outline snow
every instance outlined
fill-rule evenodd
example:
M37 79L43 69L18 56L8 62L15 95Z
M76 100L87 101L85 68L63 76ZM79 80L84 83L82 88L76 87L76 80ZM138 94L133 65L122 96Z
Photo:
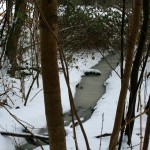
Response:
M122 13L119 9L110 7L111 8L103 9L103 8L99 6L99 7L94 6L90 6L78 5L79 6L75 6L74 9L75 12L82 12L86 14L86 13L89 14L90 17L92 18L96 18L98 16L104 16L108 15L108 11L110 11L112 13L117 13L121 15ZM58 9L58 16L63 16L65 13L65 9L66 11L67 6L60 5Z
M94 109L94 112L89 120L83 123L85 130L87 134L91 149L94 150L98 150L100 145L100 139L96 138L98 135L106 133L112 133L113 125L115 117L115 113L120 90L120 80L118 76L115 72L120 72L120 67L118 66L114 72L113 70L110 76L105 82L104 85L106 85L106 92L100 99ZM15 104L13 105L9 99L7 100L9 105L12 107L9 111L18 118L19 118L22 123L30 129L33 133L37 133L40 128L46 127L46 121L45 116L44 103L42 90L42 80L40 75L39 79L40 87L39 89L35 83L33 87L26 107L25 105L24 107L21 96L21 92L18 90L20 87L20 80L11 78L5 75L1 80L3 79L3 83L9 89L14 86L13 91L10 90L7 95L10 97ZM75 94L75 85L80 82L81 78L83 74L83 70L97 72L97 70L88 69L97 64L101 57L99 53L95 52L94 55L95 59L92 59L93 54L76 54L73 56L76 60L69 68L70 79L70 83L73 95ZM22 133L23 127L14 120L4 108L0 107L0 130L3 131ZM70 109L67 89L63 73L60 71L60 76L61 94L62 100L63 112L67 112ZM15 149L15 142L14 138L0 135L0 140L1 146L3 150L10 150ZM67 150L75 149L72 129L68 125L65 129L67 133L66 139L67 145ZM148 95L150 92L150 81L148 78L146 83L144 81L141 90L143 108L144 110L144 99L142 98L148 99ZM132 144L135 145L140 143L140 138L139 134L140 130L139 121L139 117L135 122L135 127L133 133ZM86 148L81 130L79 126L76 127L79 148L82 150L86 149ZM109 149L108 148L110 137L103 137L101 143L101 150ZM32 81L32 77L25 79L25 89L29 88ZM142 119L142 125L143 137L144 135L145 125L147 116L143 114ZM18 141L23 144L26 141L22 138L18 138L16 141ZM146 68L148 73L150 70L150 61ZM128 146L125 141L123 144L123 148L127 149ZM2 94L4 91L4 89L1 85L0 90ZM43 147L45 150L49 149L48 145ZM145 91L145 87L147 87L147 93L148 94L144 95ZM139 148L139 145L132 148L136 150ZM41 149L40 146L34 150ZM8 98L1 96L1 99ZM16 109L17 105L20 109ZM126 137L122 140L126 141ZM103 129L101 128L103 122ZM136 113L139 114L139 112Z
M69 74L70 78L70 86L72 91L73 97L75 94L76 85L80 82L82 74L83 75L84 75L83 70L86 70L90 68L98 63L102 57L98 52L94 52L94 54L93 53L92 51L91 53L87 54L83 53L79 53L78 55L78 53L74 54L73 58L71 59L75 60L73 64L71 65L70 66L69 70L70 70ZM70 107L68 93L65 79L64 78L63 73L60 73L60 77L61 93L62 100L63 112L66 112L70 110ZM94 56L94 60L93 58L93 54Z
M1 150L15 150L14 146L10 139L8 138L10 137L5 137L1 135L0 136L0 140L1 148L0 146Z
M86 69L88 70L83 70L83 73L86 75L91 75L89 74L94 75L101 75L101 71L100 71L97 69Z
M20 80L18 79L11 78L7 75L6 74L6 70L8 69L2 69L1 74L1 82L0 89L1 93L4 93L7 89L8 91L7 96L2 95L0 100L4 101L6 99L9 106L11 106L10 112L14 115L33 132L36 131L33 129L38 129L46 127L46 123L45 114L42 85L42 79L40 75L39 80L39 89L35 83L32 89L28 99L27 106L24 106L23 102L22 101L22 94L20 90ZM77 60L72 65L70 68L70 83L73 95L75 94L75 85L80 81L83 74L82 70L89 67L89 68L97 64L101 57L96 51L94 54L95 58L93 61L93 51L92 53L86 54L74 54L74 56L73 57ZM3 131L14 132L18 132L16 133L22 132L23 128L23 127L14 120L4 108L0 107L0 130ZM60 73L60 78L61 94L62 100L63 112L66 112L70 110L70 106L69 102L67 89L63 73L61 71ZM32 81L32 76L25 78L25 89L26 89L25 93L27 96L27 93ZM5 148L4 150L9 150L9 148ZM11 101L13 101L14 105L13 105ZM13 138L11 138L13 143ZM19 109L15 108L19 107ZM86 57L86 62L85 60Z
M39 89L36 84L34 84L28 99L27 106L24 105L22 98L22 94L20 90L20 86L21 82L19 79L10 78L6 73L8 66L8 62L4 63L0 73L0 82L2 83L0 86L0 94L7 92L7 96L6 94L0 96L1 101L6 101L11 108L8 109L12 114L18 118L20 122L27 126L29 130L36 134L40 129L46 127L46 123L44 101L43 96L42 79L39 75ZM99 150L100 144L100 139L96 138L96 136L106 133L111 133L112 131L115 118L115 114L117 106L121 84L120 80L116 72L120 73L120 67L118 66L113 72L112 70L111 76L105 81L104 86L106 86L106 92L99 100L90 119L83 123L90 144L91 150ZM74 61L69 67L70 83L71 89L74 97L75 93L76 85L80 82L82 75L88 73L101 74L100 70L93 69L89 69L98 63L102 57L99 53L94 51L90 53L75 53L72 58ZM12 132L16 133L22 133L24 128L1 106L0 109L0 131ZM14 146L24 144L26 141L22 138L17 138L5 136L0 135L1 150L12 150L16 148ZM60 80L61 93L63 112L64 113L70 110L70 106L69 101L68 92L65 79L63 73L59 72ZM132 148L135 149L139 149L140 137L140 118L135 119L135 125L133 133L132 145L138 145ZM145 106L145 102L148 98L150 91L150 79L145 80L141 88L142 106L142 112ZM72 149L75 150L72 128L68 125L65 129L67 133L66 139L67 145L67 149L70 150ZM81 130L79 126L76 127L78 144L81 150L85 150L86 148ZM108 149L110 137L109 136L101 139L101 149L104 150ZM29 89L33 79L31 75L30 77L25 78L25 94L26 96ZM144 137L145 128L147 116L144 114L142 117L142 136ZM91 9L91 10L98 15L107 15L101 10L95 9ZM122 149L127 149L128 145L126 143L127 139L124 136ZM150 59L149 61L146 70L148 73L150 70ZM60 10L60 17L64 12L64 6ZM6 9L1 7L0 8L0 14ZM47 146L43 146L45 150L49 150L49 146L45 145ZM128 105L129 92L127 98L126 104ZM40 150L41 148L39 147L34 150ZM80 9L84 10L84 7L80 7ZM113 9L112 11L117 11L117 9ZM140 112L136 112L137 116ZM60 62L59 63L59 67L61 67ZM94 18L96 16L91 16ZM101 127L103 123L103 128ZM93 12L89 13L93 14Z
M6 107L12 114L18 118L20 122L27 126L29 130L36 134L41 129L46 127L45 109L44 104L43 94L42 79L39 75L39 89L36 83L34 84L28 99L27 106L24 106L24 100L22 100L22 94L20 90L20 86L21 82L19 79L10 78L6 73L8 66L8 62L5 62L0 72L0 94L7 92L7 95L0 95L0 102L7 100L8 105L12 108ZM106 86L106 93L99 99L92 115L90 119L83 123L88 139L90 144L91 150L99 150L100 144L100 139L96 138L98 135L112 132L119 95L121 84L120 80L116 72L120 73L120 67L118 66L113 72L112 70L110 77L105 81L104 86ZM72 58L74 61L69 67L70 83L71 89L74 97L75 93L76 86L80 81L82 76L86 72L98 73L101 74L100 70L90 69L90 68L95 65L101 60L102 56L97 52L94 51L86 53L75 53ZM0 107L0 131L18 133L22 133L24 129L1 105ZM22 138L3 136L0 133L0 150L16 150L15 146L21 145L27 142ZM61 93L63 112L64 113L70 110L70 107L67 88L63 73L59 72L60 80ZM148 98L150 91L150 78L146 79L146 77L141 87L142 109L143 112L145 106L145 102ZM133 132L132 145L138 145L134 147L133 146L133 150L139 149L140 137L139 135L140 131L140 118L135 119L135 126ZM67 134L66 138L67 148L69 150L75 150L75 147L72 128L68 125L65 129ZM85 150L86 148L81 130L79 126L76 127L78 145L80 150ZM95 9L89 7L87 12L91 13L91 17L94 18L100 15L107 15L107 13L100 9L95 8ZM101 138L101 150L105 150L108 149L110 136ZM25 78L25 94L26 96L32 82L33 78L32 76ZM144 113L142 116L142 136L144 137L145 128L147 117ZM127 139L124 136L122 149L127 150L128 146L126 143ZM1 3L0 6L0 14L6 10L6 6ZM59 16L63 15L65 10L64 7L60 7ZM150 59L149 59L146 70L148 72L150 72ZM49 146L45 145L43 150L49 150ZM83 10L86 12L84 6L76 8ZM112 11L120 13L120 11L114 8ZM129 92L127 98L126 104L128 105ZM38 147L34 150L39 150L42 148ZM0 20L4 17L0 16ZM136 112L137 116L140 112ZM59 63L59 67L61 67L60 62Z
M105 83L107 83L106 86L106 92L99 101L98 100L96 107L95 105L95 110L93 114L89 120L84 123L84 127L88 137L90 144L92 150L98 150L99 148L100 140L95 138L96 136L101 134L101 130L102 130L102 134L107 133L111 133L113 128L113 124L115 119L115 114L117 105L118 97L119 99L120 86L121 86L119 77L118 76L113 70L112 73L112 74L109 79L107 79ZM139 145L136 144L139 144L140 142L140 135L139 137L140 128L139 117L135 122L135 127L133 133L132 143L133 145L138 145L132 149L139 149ZM79 127L77 127L77 129L78 143L81 150L84 149L86 149L84 142L80 142L83 141L84 141L81 131ZM104 150L108 149L109 142L110 138L108 137L104 137L106 138L102 138L102 142L101 149ZM72 147L72 143L70 138L74 136L73 135L71 131L68 134L66 140L67 138L68 149L75 149L75 147ZM144 133L147 115L143 115L142 118L142 129L143 135L144 137ZM150 87L149 89L150 83L149 85L150 81L148 81L146 85L148 92L147 90L146 101L148 98L148 93L150 93ZM128 145L124 142L126 142L126 138L124 138L123 148L126 149L127 149ZM104 115L103 129L101 129L102 123L102 117L103 113ZM120 70L119 65L116 69L116 70L119 74ZM147 70L150 70L150 62L148 66L147 65ZM142 96L144 93L144 89L141 92ZM65 129L69 130L69 126ZM143 110L144 108L144 103L143 105ZM140 113L139 111L136 115ZM144 88L144 84L143 87Z

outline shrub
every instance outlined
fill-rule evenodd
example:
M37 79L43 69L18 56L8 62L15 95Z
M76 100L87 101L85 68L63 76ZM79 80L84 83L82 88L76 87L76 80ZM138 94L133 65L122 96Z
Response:
M65 8L62 14L59 18L60 26L60 34L62 38L65 49L66 50L73 50L75 51L81 49L111 49L119 49L120 36L121 20L121 13L119 10L111 8L104 9L95 7L87 6L77 6L70 2L67 6L63 7Z

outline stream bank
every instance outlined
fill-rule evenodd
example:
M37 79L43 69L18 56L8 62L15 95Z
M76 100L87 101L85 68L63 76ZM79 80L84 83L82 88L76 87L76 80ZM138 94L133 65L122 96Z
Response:
M94 75L92 74L87 76L87 75L82 76L81 82L76 86L76 91L74 99L75 106L78 114L81 119L82 117L83 122L84 122L90 118L93 112L97 102L102 96L105 92L106 86L105 88L104 83L106 80L111 74L112 68L116 68L118 64L119 60L119 55L117 54L113 54L115 55L109 54L111 55L106 56L106 58L109 63L109 64L107 63L105 59L101 59L101 60L98 64L91 68L94 69L99 70L101 73L101 75ZM38 146L36 145L35 145L27 143L27 144L20 146L22 147L17 148L17 150L26 150L24 149L32 150ZM71 117L70 112L68 112L64 114L65 127L66 126L68 126L71 122ZM47 132L47 129L42 129L43 131L41 132L40 130L40 134L45 134L43 133ZM109 65L110 63L111 67Z
M97 102L102 96L105 93L106 89L104 82L108 79L111 74L112 68L116 68L119 62L119 55L117 54L111 54L107 56L106 57L106 58L101 59L101 60L98 64L91 68L94 69L99 70L101 73L101 75L96 75L92 74L87 76L87 75L82 76L81 82L80 82L76 88L76 91L74 99L75 106L78 114L81 119L82 117L83 122L89 119L91 116L93 112ZM68 112L64 114L65 125L69 125L69 124L71 121L71 117L70 112ZM107 62L108 60L108 64ZM111 64L111 68L110 66Z

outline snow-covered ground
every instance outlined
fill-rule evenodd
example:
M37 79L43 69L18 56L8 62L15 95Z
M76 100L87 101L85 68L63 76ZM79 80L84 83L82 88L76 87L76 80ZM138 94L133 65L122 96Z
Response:
M1 100L7 100L7 102L12 108L7 107L9 111L19 119L26 126L33 132L37 132L38 129L46 127L46 121L45 116L44 105L41 75L39 78L39 88L37 88L36 82L35 82L28 100L27 106L24 106L21 96L20 85L20 80L18 79L9 78L6 74L1 72L1 79L0 93L4 93L5 90L8 91L7 96L2 95ZM106 92L100 99L95 107L95 111L89 120L83 123L90 144L91 150L99 150L100 144L100 139L96 138L96 136L101 134L108 133L112 132L115 115L120 88L120 80L116 73L113 70L111 75L105 82L106 88ZM97 64L101 57L99 53L95 52L93 56L93 52L90 54L76 54L73 56L75 61L70 68L70 83L73 95L75 94L75 87L77 83L79 83L84 72L83 70L86 70ZM1 105L0 112L0 131L14 132L21 133L24 128L10 116L10 115ZM4 136L0 135L1 150L14 150L16 145L20 145L26 143L25 139L21 138ZM61 71L60 73L61 92L62 100L63 112L70 110L67 89L63 74ZM138 118L135 122L135 126L132 141L132 145L138 145L132 148L136 150L140 149L139 148L140 138L139 134L140 132L140 119ZM150 79L148 79L142 83L144 83L141 89L142 103L143 110L145 105L145 100L147 100L150 92ZM75 150L72 128L69 126L65 127L67 134L66 138L67 146L67 150ZM76 127L77 134L77 138L80 150L86 150L86 146L79 126ZM109 148L108 147L110 138L109 136L101 139L101 150L105 150ZM25 79L25 88L27 93L32 81L32 77ZM145 127L147 115L142 115L142 135L144 136ZM126 145L126 139L125 137L123 145L124 149L128 149L128 145ZM147 72L150 72L150 61L147 66ZM119 74L120 70L119 66L115 69ZM48 150L49 148L48 146L44 146L44 150ZM40 147L35 150L41 149ZM103 128L101 127L103 123ZM13 105L11 101L13 101ZM147 89L144 88L147 87ZM139 112L136 113L139 114Z
M46 123L44 105L42 85L42 80L40 75L39 77L39 88L36 83L34 84L28 99L27 106L24 106L24 101L22 98L22 94L20 89L21 83L20 79L10 78L6 73L5 67L8 67L4 65L0 72L0 101L5 101L12 108L6 107L12 114L18 118L20 122L27 126L34 134L40 129L46 127ZM100 99L95 107L95 110L90 119L83 124L90 144L91 150L99 150L101 144L101 150L107 150L108 148L110 137L105 137L101 139L96 138L96 136L106 133L111 133L112 131L115 117L115 113L120 90L120 80L116 73L113 70L111 76L106 80L104 84L106 87L106 92ZM70 77L70 85L72 90L73 96L75 93L76 86L80 81L82 76L85 70L87 70L98 63L102 57L99 53L95 52L96 53L91 52L90 54L80 53L73 56L75 61L70 67L69 71ZM23 127L11 116L7 110L2 107L0 102L0 132L1 131L18 133L22 133ZM18 146L26 143L26 140L22 138L3 136L0 133L0 150L15 150L15 146ZM60 72L60 81L63 112L66 112L70 110L66 83L62 72ZM135 127L133 133L132 144L134 150L138 150L140 141L140 117L135 122ZM146 79L146 77L141 89L142 110L145 106L145 101L147 100L150 93L150 78ZM66 137L67 147L68 150L75 150L72 128L69 126L65 127L67 135ZM80 150L86 150L86 148L82 134L79 126L76 127L77 134L77 138ZM29 89L33 79L31 75L30 77L25 78L25 94L26 96ZM142 114L142 136L144 137L145 128L147 116ZM5 5L2 6L2 3L0 3L0 14L5 11ZM126 143L126 138L124 138L123 149L130 149ZM106 14L103 12L96 12L99 10L95 9L94 12L98 15ZM150 72L150 59L147 65L147 72ZM49 150L49 146L43 146L45 150ZM119 65L116 69L117 72L120 73ZM64 10L59 14L62 15ZM40 147L35 150L40 150ZM3 16L0 16L1 20ZM7 93L7 95L2 93ZM135 113L139 114L140 112Z

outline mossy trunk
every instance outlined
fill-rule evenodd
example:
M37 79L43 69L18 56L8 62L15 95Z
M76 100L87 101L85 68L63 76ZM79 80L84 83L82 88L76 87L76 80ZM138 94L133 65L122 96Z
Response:
M25 21L26 13L25 14L26 8L26 1L24 0L16 0L15 3L15 12L12 25L9 30L9 31L6 47L6 51L5 53L9 60L11 65L11 70L10 72L11 76L15 76L15 72L18 65L17 64L17 56L18 50L17 52L18 46L18 44L21 32L22 27Z

